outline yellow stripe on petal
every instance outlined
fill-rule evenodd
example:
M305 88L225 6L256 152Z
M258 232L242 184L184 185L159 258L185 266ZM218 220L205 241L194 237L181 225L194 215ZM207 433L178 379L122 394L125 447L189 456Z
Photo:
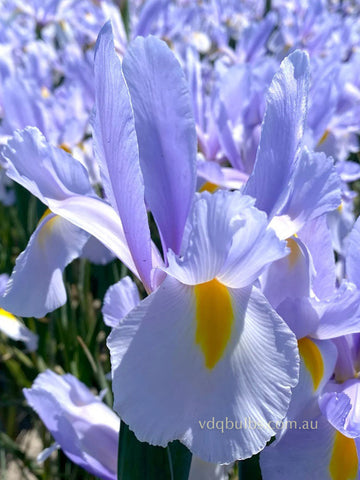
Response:
M330 133L330 132L327 128L324 133L320 139L317 145L317 146L321 146L326 140L328 137Z
M333 480L354 480L357 478L358 468L358 458L355 440L347 437L337 431L335 434L335 439L331 458L329 466L330 475Z
M320 351L317 345L313 341L306 337L298 341L299 352L305 364L305 366L310 373L312 378L314 391L316 391L319 386L324 374L324 365L322 356Z
M56 222L60 217L57 215L55 215L51 218L43 225L38 234L38 241L41 247L44 245L47 239L52 232L54 226ZM39 223L51 213L53 213L49 210L47 210L43 215L41 218Z
M50 213L51 215L51 211L50 209L46 209L42 216L41 217L38 223L38 226Z
M42 86L41 89L41 93L42 97L46 99L50 97L51 95L51 94L49 90L46 86Z
M72 153L71 148L65 143L61 143L63 144L59 145L59 148L70 154Z
M199 190L199 192L202 192L207 191L211 193L214 193L219 187L219 186L211 182L205 182Z
M17 322L18 321L16 317L12 314L1 308L0 309L0 317L6 317L6 318Z
M290 250L290 252L287 258L288 258L290 268L293 268L299 259L301 255L301 251L299 246L296 241L292 238L288 238L287 241L287 246Z
M234 313L230 293L226 287L215 279L208 282L194 286L196 301L196 333L195 340L204 354L205 361L205 365L208 369L212 369L216 365L223 355L230 338L234 321Z

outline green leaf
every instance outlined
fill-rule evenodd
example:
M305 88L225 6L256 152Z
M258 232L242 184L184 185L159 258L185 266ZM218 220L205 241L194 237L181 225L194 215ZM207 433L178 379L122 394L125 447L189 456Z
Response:
M138 441L135 435L124 422L121 422L118 459L118 480L157 480L161 478L163 480L187 480L189 474L192 456L190 451L178 441L172 442L165 448L154 446L147 443Z
M239 480L260 480L262 479L260 467L259 462L259 453L250 458L242 461L238 461L238 476Z

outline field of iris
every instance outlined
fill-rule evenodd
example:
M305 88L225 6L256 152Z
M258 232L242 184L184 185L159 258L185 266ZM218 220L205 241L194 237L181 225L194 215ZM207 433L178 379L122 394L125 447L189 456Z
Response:
M235 480L355 480L359 478L360 416L360 221L360 6L356 0L28 0L0 0L0 480L94 480Z

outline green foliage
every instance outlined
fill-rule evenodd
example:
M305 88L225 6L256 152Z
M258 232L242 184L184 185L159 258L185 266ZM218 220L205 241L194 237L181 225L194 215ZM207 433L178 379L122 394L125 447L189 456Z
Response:
M95 266L82 258L70 264L64 275L69 300L66 305L41 319L28 318L22 319L27 327L39 335L39 347L36 352L28 353L22 343L13 341L0 332L0 479L6 478L10 462L16 462L24 478L82 480L95 479L72 463L59 451L42 465L38 465L21 442L25 435L36 431L44 448L52 444L53 440L35 413L26 405L22 390L30 386L38 374L48 368L58 373L71 373L96 392L107 388L105 402L112 407L111 386L105 375L110 371L109 354L106 345L106 340L109 330L102 321L101 308L103 297L108 287L125 275L126 271L117 260L105 266ZM8 208L0 204L0 273L11 273L16 257L25 247L45 208L40 202L21 187L16 187L17 204Z
M187 480L190 469L191 461L191 454L187 448L178 441L171 442L166 448L153 446L146 443L138 441L134 434L124 422L121 422L118 462L118 480L156 480L160 478L163 480Z

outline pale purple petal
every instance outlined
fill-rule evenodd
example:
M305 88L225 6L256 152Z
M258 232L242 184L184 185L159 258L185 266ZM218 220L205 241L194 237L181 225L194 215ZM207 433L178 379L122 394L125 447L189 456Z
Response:
M288 184L295 164L299 157L304 129L304 125L307 108L307 98L309 82L309 60L307 52L295 51L282 62L280 69L272 81L267 97L267 106L262 128L260 143L253 172L245 188L245 193L256 198L256 206L267 213L271 218L284 203L288 194Z
M151 283L150 277L152 266L150 232L144 198L144 187L142 175L140 168L138 146L135 128L135 122L131 104L129 92L124 79L119 58L115 51L111 25L108 21L99 34L95 52L95 115L93 126L94 149L101 168L103 183L107 197L118 212L123 226L125 236L135 264L142 280L148 288Z
M195 190L196 174L196 156L197 150L195 126L189 92L183 71L171 51L164 42L152 36L145 38L137 38L129 48L123 60L123 70L130 93L135 117L135 125L139 144L140 162L145 184L145 198L148 206L152 212L159 229L165 251L171 248L175 253L179 252L186 220L191 206Z
M136 306L140 303L140 298L138 289L135 283L131 279L130 277L125 277L118 282L110 287L107 291L104 300L104 304L102 310L102 312L105 324L111 327L115 327L119 325L120 321Z
M87 233L66 220L56 215L49 213L41 222L31 237L26 248L17 259L15 267L7 285L4 295L0 300L0 307L16 315L27 317L42 317L49 312L65 304L67 296L62 276L64 270L67 265L81 254L83 247L88 239Z

